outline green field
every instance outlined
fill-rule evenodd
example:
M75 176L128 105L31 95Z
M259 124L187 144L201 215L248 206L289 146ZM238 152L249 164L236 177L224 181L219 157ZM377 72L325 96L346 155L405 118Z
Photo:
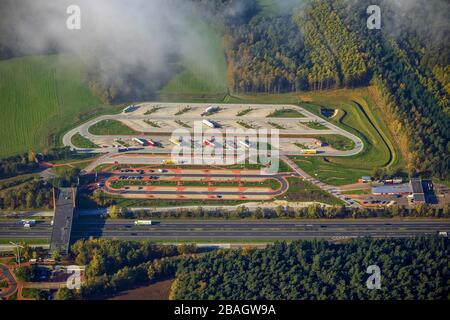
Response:
M93 143L93 142L79 134L78 132L77 134L72 137L71 141L74 146L78 148L99 148L99 146Z
M201 35L202 42L197 43L197 47L190 50L196 50L187 55L192 58L182 61L180 67L182 71L173 78L161 89L160 94L164 95L179 94L224 94L227 92L226 77L227 67L221 35L219 30L194 17L191 22L191 31Z
M292 202L318 202L327 204L332 205L340 205L344 204L341 200L333 196L327 192L300 178L289 177L287 179L289 183L289 187L288 191L284 194L277 198L281 200L286 200Z
M40 150L56 144L51 137L66 126L75 122L78 114L85 112L95 106L101 105L100 101L96 98L82 81L84 73L84 66L77 60L69 56L59 55L61 56L38 56L12 59L0 61L0 97L2 112L0 131L0 157L26 152L31 149Z
M103 120L93 125L89 129L89 133L96 135L136 135L140 134L140 133L132 129L119 121L113 120Z

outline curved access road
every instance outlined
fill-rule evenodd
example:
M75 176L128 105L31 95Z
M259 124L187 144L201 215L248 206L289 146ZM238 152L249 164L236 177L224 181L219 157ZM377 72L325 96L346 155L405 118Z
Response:
M14 277L10 272L9 268L6 265L0 264L0 274L7 278L8 283L9 281L9 286L6 291L0 291L0 299L7 298L16 292L18 288L17 283Z
M160 195L171 195L175 194L184 195L194 195L201 194L219 196L234 195L238 196L243 194L243 192L235 191L222 191L218 192L206 190L207 186L198 191L190 190L185 190L179 191L174 187L175 190L150 190L152 191L144 190L133 190L111 189L106 182L103 188L107 193L121 195L145 195L149 194ZM233 179L237 177L247 179L259 179L264 178L277 180L280 184L280 188L271 192L251 192L245 191L245 196L270 196L275 197L284 194L289 188L289 184L286 178L292 174L278 174L267 176L263 176L255 174L212 174L208 177L212 179L217 178L226 178ZM154 176L160 177L187 178L204 178L205 174L181 173L152 173L140 174L136 173L120 174L102 173L98 175L101 179L108 179L112 177L122 175L147 177Z
M168 111L163 114L159 113L146 115L145 113L134 112L100 116L85 123L71 130L64 135L63 140L63 144L81 152L94 153L117 153L117 147L112 147L111 144L115 139L125 140L141 136L138 134L134 136L130 135L98 136L90 133L89 128L94 125L104 120L114 120L124 122L137 132L143 132L160 136L163 135L170 137L175 129L179 129L182 126L165 126L161 128L153 128L142 123L146 120L173 122L178 120L189 121L200 121L205 118L197 113L178 115L174 112L183 106L183 104L164 103L164 108L173 109L172 112ZM282 122L291 128L287 129L279 129L280 143L290 143L295 136L302 137L309 136L312 138L319 135L341 135L353 141L355 146L352 150L342 151L329 148L318 154L320 156L352 156L361 152L364 147L363 141L358 137L327 121L299 106L293 105L287 105L286 107L297 110L305 117L299 118L284 118L265 116L260 113L251 117L252 123L258 123L260 128L269 129L274 129L269 123L276 122ZM238 105L226 104L217 106L225 110L225 114L217 113L212 116L216 121L230 122L234 122L234 125L228 125L227 128L240 127L235 123L241 121L245 118L229 114L232 109L234 113L248 108L266 110L270 108L273 110L280 106L272 105ZM72 142L72 137L78 134L93 142L109 139L109 143L105 143L107 147L88 149L76 147ZM293 128L291 127L304 122L315 122L327 128L323 130L317 130L306 128ZM144 148L138 152L161 154L169 152L163 148L157 148ZM286 155L305 155L301 151L285 150L280 149L280 153ZM191 107L199 109L206 106L203 104L190 104ZM162 103L145 103L145 107L157 106ZM223 130L224 135L226 130Z

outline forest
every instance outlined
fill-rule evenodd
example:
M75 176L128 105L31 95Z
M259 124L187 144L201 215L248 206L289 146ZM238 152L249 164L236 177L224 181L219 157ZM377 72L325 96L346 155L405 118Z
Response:
M86 281L79 294L66 291L65 299L94 298L107 297L129 289L147 285L161 280L174 279L171 295L171 299L229 299L233 300L280 299L345 299L444 300L449 299L450 290L448 257L450 253L450 240L441 236L395 239L380 239L363 238L341 243L314 240L276 243L264 249L249 248L203 252L191 245L173 246L163 246L144 241L140 242L111 240L80 240L72 246L72 253L77 264L86 265ZM370 290L366 288L367 268L376 264L381 270L381 290Z
M396 133L402 133L408 137L408 171L412 174L416 173L448 180L450 172L450 96L449 91L450 45L450 33L448 21L449 3L443 0L413 0L406 6L392 0L321 0L299 1L299 6L291 10L283 10L276 14L265 14L259 0L191 0L187 9L193 12L202 12L201 19L220 30L227 63L227 81L229 94L262 93L276 93L349 88L373 85L382 95L383 101L392 117ZM107 79L99 74L98 63L94 63L85 77L91 89L105 103L155 98L159 88L180 70L172 69L179 57L175 54L168 57L169 63L165 74L141 71L140 64L119 76ZM17 43L16 30L8 24L8 18L0 21L0 60L23 55L58 53L58 45L50 45L38 52L32 50L23 43ZM366 9L370 5L381 5L383 21L381 30L368 30ZM0 10L5 13L12 0L5 0L0 5Z
M443 178L448 178L450 162L449 155L450 125L449 82L445 72L450 66L449 25L443 24L436 7L448 12L448 5L440 1L416 1L409 12L414 14L414 19L405 21L401 16L404 12L389 1L375 1L382 6L386 27L381 30L368 30L365 22L367 18L366 9L374 1L350 1L329 0L325 1L311 1L309 5L299 10L275 17L262 17L257 15L246 24L232 28L225 37L228 62L228 82L234 93L261 92L274 93L304 90L319 90L365 86L371 84L379 88L390 111L398 123L396 131L406 133L411 154L408 171L423 173ZM425 21L428 28L418 28L414 21Z
M186 259L179 266L175 284L172 288L172 298L177 299L206 299L255 300L259 299L320 300L330 299L343 300L369 299L380 300L396 299L445 300L449 298L450 288L448 273L449 239L434 237L387 240L359 239L347 243L337 244L321 241L299 241L291 243L277 243L265 249L222 250L204 255L197 259ZM365 271L369 265L377 265L381 270L381 290L368 290L365 282L369 276Z

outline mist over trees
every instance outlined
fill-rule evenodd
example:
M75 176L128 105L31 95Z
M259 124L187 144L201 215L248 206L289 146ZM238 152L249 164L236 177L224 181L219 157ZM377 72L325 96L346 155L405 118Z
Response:
M75 37L55 27L64 24L65 9L70 1L29 0L24 1L2 0L0 4L0 12L7 12L0 21L0 59L31 54L69 53L78 55L90 66L85 78L94 93L105 103L154 99L159 89L180 71L176 63L189 56L201 68L210 63L201 50L192 50L191 46L198 44L202 37L190 28L191 19L200 19L221 30L227 63L227 85L231 94L254 93L275 93L346 88L375 85L395 121L395 130L408 136L408 169L448 179L450 171L450 72L450 32L448 23L450 4L443 0L311 0L307 1L283 0L278 3L284 10L266 15L258 0L193 0L187 1L135 0L123 5L123 0L82 2L87 19L86 30ZM366 22L368 17L366 10L369 5L379 5L382 9L382 30L368 30ZM98 16L99 8L105 11Z

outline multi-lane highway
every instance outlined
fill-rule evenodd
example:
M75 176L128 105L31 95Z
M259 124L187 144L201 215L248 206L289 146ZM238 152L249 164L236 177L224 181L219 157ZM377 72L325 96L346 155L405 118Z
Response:
M243 220L235 221L165 220L157 221L153 226L135 226L133 220L89 220L81 219L74 223L72 234L72 238L86 238L90 236L123 239L139 239L169 241L194 240L221 241L252 241L263 240L267 241L320 238L331 239L351 238L368 236L375 237L406 237L420 235L433 235L441 231L450 231L450 220L366 220L358 221L352 220L342 221L279 220L263 221L253 221ZM26 230L12 221L0 221L0 238L33 238L46 239L50 237L51 227L49 223L38 223L34 228Z

